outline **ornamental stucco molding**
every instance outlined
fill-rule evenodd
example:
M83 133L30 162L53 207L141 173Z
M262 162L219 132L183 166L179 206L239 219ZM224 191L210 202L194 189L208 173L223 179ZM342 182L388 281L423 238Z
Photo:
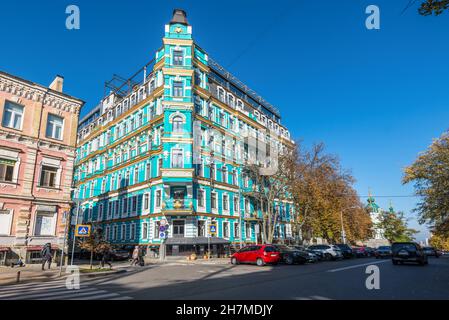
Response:
M35 85L2 75L0 75L0 91L12 94L12 95L43 104L47 106L50 106L60 110L72 113L79 115L82 104L81 102L69 98L62 95L58 95L57 93L36 85Z

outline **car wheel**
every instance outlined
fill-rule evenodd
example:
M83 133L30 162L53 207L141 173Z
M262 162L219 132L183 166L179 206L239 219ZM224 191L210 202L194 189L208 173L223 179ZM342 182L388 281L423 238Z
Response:
M326 253L324 257L324 260L329 261L333 258L332 257L329 253Z
M286 264L291 265L292 265L294 261L293 262L293 257L289 256L288 255L285 259Z
M265 262L264 263L263 259L259 258L257 258L256 262L257 266L264 266Z
M239 264L238 260L234 257L231 259L231 264L235 265Z

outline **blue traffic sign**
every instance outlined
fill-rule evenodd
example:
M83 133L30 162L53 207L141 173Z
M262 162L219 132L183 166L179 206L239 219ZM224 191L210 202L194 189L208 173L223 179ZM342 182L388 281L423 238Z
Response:
M164 238L166 238L166 233L164 232L160 232L159 237L163 239Z
M210 233L216 233L217 232L217 228L216 225L210 225Z
M159 231L162 232L166 231L166 226L163 225L159 227Z
M91 227L90 225L76 225L76 234L74 234L78 237L88 237L90 235L90 231Z

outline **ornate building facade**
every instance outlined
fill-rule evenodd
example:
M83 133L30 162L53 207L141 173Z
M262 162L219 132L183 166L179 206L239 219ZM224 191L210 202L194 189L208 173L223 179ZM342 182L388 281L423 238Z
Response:
M63 86L63 77L57 76L49 88L0 71L0 250L3 262L20 258L24 261L31 262L40 258L40 251L44 243L51 243L53 248L59 248L63 243L66 224L64 215L69 213L71 206L71 189L79 113L83 102L62 92Z
M256 137L280 147L294 144L287 129L280 124L280 116L277 110L209 57L207 53L193 41L192 32L184 11L175 9L171 22L165 26L165 34L162 47L156 51L154 59L141 70L141 81L128 80L117 86L80 122L75 170L76 196L81 204L77 221L100 227L107 240L113 244L123 246L139 244L156 251L166 236L167 251L168 255L180 255L195 252L201 255L210 245L213 252L220 252L230 244L257 243L262 241L260 229L261 207L244 196L245 190L252 188L252 182L243 173L243 165L252 155L252 149L242 137ZM278 202L279 217L275 237L279 240L292 238L290 223L294 213L291 203ZM214 223L218 232L210 237L210 227ZM161 221L168 221L168 229L161 228Z

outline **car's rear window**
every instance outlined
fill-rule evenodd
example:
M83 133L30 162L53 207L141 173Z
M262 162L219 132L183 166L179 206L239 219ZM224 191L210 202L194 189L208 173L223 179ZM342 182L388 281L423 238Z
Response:
M280 251L276 248L272 246L266 246L264 250L266 252L277 252Z

